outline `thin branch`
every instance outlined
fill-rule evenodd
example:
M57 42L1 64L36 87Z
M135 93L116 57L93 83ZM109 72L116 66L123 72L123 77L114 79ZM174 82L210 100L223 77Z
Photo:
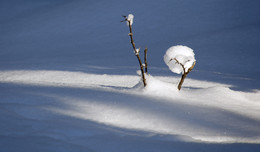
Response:
M194 67L196 63L196 61L193 62L193 65L189 68L187 72L186 71L184 65L181 63L175 58L174 59L178 65L179 63L183 69L183 73L180 81L178 85L178 90L181 90L181 88L185 78L186 78L188 74ZM170 62L172 59L169 61Z
M183 69L183 73L185 73L185 68L183 64L179 62L175 57L174 59L178 65L179 63Z
M121 21L119 22L126 22L127 20L127 16L122 15L122 17L125 19Z
M148 73L148 69L147 58L147 46L144 51L144 55L145 65L145 73L147 74Z
M194 61L192 66L189 68L187 73L191 72L194 67L196 63L196 61Z
M129 29L129 34L128 34L130 37L131 43L134 50L134 52L138 60L142 75L142 76L144 87L147 85L146 81L143 67L142 62L139 55L139 51L137 51L133 38L132 25L130 24L130 20L128 20L126 16L123 16L128 23Z

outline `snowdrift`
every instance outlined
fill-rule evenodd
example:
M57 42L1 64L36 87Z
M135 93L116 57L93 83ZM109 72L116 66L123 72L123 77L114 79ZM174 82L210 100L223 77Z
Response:
M2 107L6 110L2 111L2 116L11 114L16 119L42 119L47 120L50 118L40 118L44 115L62 115L106 125L122 129L150 132L147 134L178 135L181 141L224 143L260 143L260 117L260 105L259 101L260 95L259 89L254 92L243 92L231 90L227 85L218 83L188 79L188 83L185 83L183 91L178 91L175 85L179 78L169 77L147 77L147 87L143 88L138 76L124 75L105 75L91 74L79 72L55 71L24 71L0 71L0 81L2 85L13 84L16 91L21 92L12 96L11 92L7 90L1 90L8 95L4 95L5 99L1 101ZM32 88L50 87L54 92L46 90L42 92L34 91L27 93L20 89L25 87ZM6 125L18 129L14 134L17 135L25 131L23 127L12 126L10 121L6 120ZM33 102L29 102L31 95L37 95L48 99L47 101L37 100ZM13 130L6 129L3 134L13 133ZM34 131L22 133L26 136ZM60 133L54 130L53 135ZM33 126L39 122L32 122ZM47 133L43 135L49 136ZM68 91L63 92L63 89Z
M182 1L173 0L159 1L154 0L144 1L132 0L130 5L128 0L97 1L89 0L84 1L50 0L39 1L27 0L0 0L0 7L0 143L0 151L16 152L20 151L55 152L60 151L87 152L170 152L178 151L185 152L203 151L230 152L259 152L260 147L259 126L259 85L259 65L260 32L259 28L260 0L247 1L241 0L194 1L190 0ZM185 81L182 91L176 90L179 77L174 77L163 62L163 55L168 47L180 44L187 45L195 50L197 63L196 67ZM136 42L148 47L148 57L149 71L154 77L148 76L149 85L144 89L139 82L139 77L134 75L136 70L136 62L133 58L126 27L120 23L122 16L130 13L135 14L134 31ZM238 91L229 89L236 87Z

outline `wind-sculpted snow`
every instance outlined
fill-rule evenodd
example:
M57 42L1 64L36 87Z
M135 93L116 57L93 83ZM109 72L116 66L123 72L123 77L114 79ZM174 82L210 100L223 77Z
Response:
M66 133L43 126L39 128L25 129L26 121L29 120L31 125L36 126L40 123L45 124L45 121L54 121L49 115L56 117L60 115L68 116L74 118L91 121L101 125L106 125L114 127L115 134L126 134L121 129L146 132L145 134L178 136L175 140L179 141L225 143L260 143L260 121L259 117L260 113L260 105L259 101L260 95L259 91L249 93L230 90L228 85L210 82L189 79L189 85L184 85L183 91L178 91L175 86L178 79L173 77L156 77L148 76L147 81L148 85L145 89L139 82L139 77L127 75L123 76L117 75L101 75L78 72L56 71L24 71L4 71L0 72L0 80L2 88L2 98L1 102L3 111L2 116L12 114L12 120L4 120L6 126L12 126L13 129L2 128L2 136L10 134L14 136L20 136L21 132L26 138L34 132L40 131L40 128L45 128L46 132L39 133L43 136L63 138L60 136L71 136ZM20 119L24 121L21 126L16 124L15 119ZM98 129L92 128L94 131L91 136L97 136ZM79 136L84 136L84 129L78 132ZM5 86L12 88L12 92L5 88ZM36 87L43 91L31 90ZM39 96L36 100L31 96ZM61 122L53 122L56 126ZM51 136L48 132L52 132Z
M161 1L151 0L147 1L129 0L96 1L92 0L79 1L59 0L46 0L42 1L24 0L0 0L0 7L0 152L68 152L181 152L207 151L214 152L259 152L260 147L259 140L259 88L259 66L260 32L259 28L260 0L215 0L209 1L195 0L165 0ZM163 61L165 50L171 46L180 44L190 46L196 54L196 66L186 80L181 91L176 90L179 78L173 75ZM148 47L148 72L155 77L147 76L148 85L144 89L135 72L138 67L132 53L127 28L121 21L123 16L131 13L135 15L134 19L133 30L136 46L140 47L140 56L145 48Z

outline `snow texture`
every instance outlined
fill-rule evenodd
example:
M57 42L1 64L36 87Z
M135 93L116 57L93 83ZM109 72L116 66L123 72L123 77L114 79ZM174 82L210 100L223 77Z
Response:
M140 51L140 48L138 48L134 51L135 55L139 55Z
M0 0L0 142L0 152L181 152L260 152L260 75L259 68L260 42L260 24L260 0L213 0L209 1L201 0L187 0L183 1L171 0L160 1L156 0L143 1L137 0L132 0L129 6L129 0L98 1L90 0L83 1L55 0L36 1L32 0ZM162 59L166 49L170 46L180 44L189 46L195 50L197 61L196 68L185 81L181 92L176 89L180 77L174 77ZM134 11L135 19L136 42L148 47L148 71L154 76L146 75L147 85L145 89L139 76L134 72L139 68L132 54L126 29L125 24L120 22L121 16Z
M127 17L127 26L129 26L129 21L131 26L133 23L134 15L133 14L129 14Z
M124 146L129 144L133 145L138 144L136 150L155 148L154 143L158 143L162 140L167 142L159 146L160 150L165 151L172 150L166 143L173 144L173 147L181 142L210 144L227 143L249 143L252 145L260 143L260 127L259 110L260 106L259 101L260 95L260 91L249 93L230 90L228 85L217 83L187 79L189 82L180 93L174 84L179 78L165 77L153 77L146 74L147 82L147 87L143 88L142 82L139 81L140 77L128 75L108 75L90 74L78 72L38 70L19 70L15 71L0 71L0 83L2 84L1 97L1 121L3 122L0 126L1 132L0 134L1 148L8 150L8 145L14 145L20 142L25 151L31 147L26 142L42 141L43 144L35 145L40 150L47 150L40 147L47 144L47 149L51 151L56 151L56 147L49 144L48 141L52 141L54 145L63 142L70 145L76 144L78 147L70 147L74 150L81 147L84 149L93 149L94 151L113 151L113 142L117 143L121 140L127 143L122 144L116 144L116 148L122 149L131 151ZM90 143L107 141L107 144L101 146ZM186 89L191 86L196 86L198 89ZM195 150L191 147L186 151L191 151ZM25 138L28 140L21 140ZM101 150L99 148L105 148Z
M186 46L178 45L177 46L173 46L169 48L164 56L164 61L168 66L171 71L178 74L183 73L184 73L184 71L182 65L184 66L185 70L186 73L191 66L192 68L193 63L196 61L194 55L194 53L192 49Z

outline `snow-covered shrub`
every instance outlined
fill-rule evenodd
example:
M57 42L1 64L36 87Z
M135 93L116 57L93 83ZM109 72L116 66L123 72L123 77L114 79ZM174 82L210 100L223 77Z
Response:
M177 46L173 46L169 48L164 56L164 61L168 66L171 71L178 74L182 73L182 77L181 80L178 85L178 89L180 90L185 78L186 78L187 74L192 70L195 65L196 61L195 59L195 55L192 49L186 46L178 45Z
M169 69L173 72L178 74L182 73L182 77L181 80L178 85L178 89L180 90L185 78L186 78L187 74L192 70L195 65L196 61L194 55L194 53L192 49L186 46L178 45L179 46L174 46L168 49L164 57L165 64L166 63L169 67ZM133 14L129 14L128 16L123 16L124 18L125 19L121 22L126 22L128 27L129 27L129 34L134 53L138 60L139 64L144 87L147 85L146 78L145 79L147 72L147 48L145 48L144 53L145 51L144 58L145 62L143 65L139 53L140 55L140 48L137 48L134 42L132 28L134 16Z

